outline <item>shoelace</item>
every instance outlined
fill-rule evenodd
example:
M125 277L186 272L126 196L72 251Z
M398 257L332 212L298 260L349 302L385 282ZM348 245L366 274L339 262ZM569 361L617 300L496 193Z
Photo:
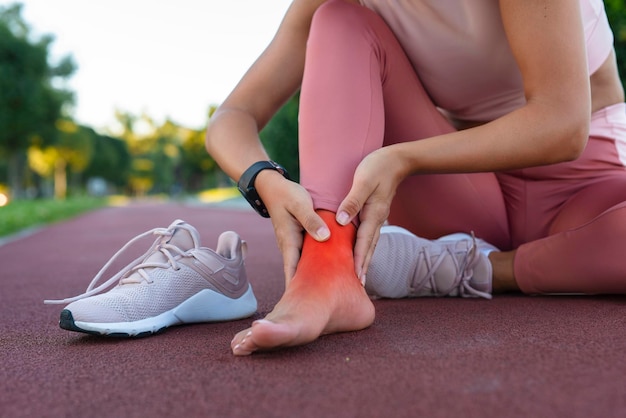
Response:
M434 292L441 296L448 296L455 289L459 289L460 294L471 294L475 296L491 299L492 295L487 292L483 292L475 289L469 284L472 277L473 271L470 267L472 261L476 254L477 246L474 234L472 233L472 245L463 259L461 263L459 263L455 254L449 245L445 245L445 250L436 259L434 264L428 247L424 247L420 249L417 266L422 262L425 263L427 270L426 278L417 283L414 272L411 287L416 295L428 282ZM457 274L452 285L446 294L441 294L437 286L435 278L435 273L445 259L448 254L451 257L456 268Z
M145 232L133 238L114 254L93 279L83 294L73 297L60 300L44 300L44 304L63 304L86 298L102 292L118 281L120 284L137 283L143 280L150 282L149 275L145 272L144 268L167 268L171 267L178 271L179 268L176 259L176 255L184 256L190 256L189 251L184 251L172 244L160 242L165 238L171 238L176 229L184 229L191 232L191 227L186 224L178 224L168 228L155 228ZM151 234L159 236L147 252L134 260L116 274L105 282L95 287L103 275L118 257L137 241ZM140 262L155 251L159 251L166 256L167 262L163 263L153 262ZM193 233L190 233L195 249L199 249L199 243ZM125 277L130 276L137 271L142 278L134 277Z

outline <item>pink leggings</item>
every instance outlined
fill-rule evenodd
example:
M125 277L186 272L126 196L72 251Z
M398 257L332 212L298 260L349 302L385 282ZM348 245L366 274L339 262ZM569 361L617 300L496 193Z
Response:
M498 173L418 175L406 179L400 186L391 207L390 223L402 226L421 236L433 239L449 233L474 231L476 235L504 250L517 249L514 266L517 283L524 293L626 293L626 170L620 161L615 138L626 139L626 115L623 105L617 105L593 115L592 130L607 136L590 136L587 148L578 160L549 166ZM301 183L311 192L316 208L335 211L349 190L355 169L364 156L382 146L434 136L455 130L433 104L395 37L381 18L366 8L338 0L333 0L324 4L315 14L309 36L300 105L300 155Z

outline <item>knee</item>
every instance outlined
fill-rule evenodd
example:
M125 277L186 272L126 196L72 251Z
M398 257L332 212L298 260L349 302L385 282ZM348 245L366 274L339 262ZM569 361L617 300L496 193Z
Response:
M313 17L311 32L314 32L314 28L320 28L322 33L327 33L338 28L343 28L343 30L353 29L362 25L368 21L369 17L368 15L373 14L370 10L358 4L342 0L330 0L319 6Z
M359 8L362 6L343 0L330 0L325 2L320 6L317 9L314 15L314 20L343 19L343 16L347 14L353 13L352 11L357 8Z

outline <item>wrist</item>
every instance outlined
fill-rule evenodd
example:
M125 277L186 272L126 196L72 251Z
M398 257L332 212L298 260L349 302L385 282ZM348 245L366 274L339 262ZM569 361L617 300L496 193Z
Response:
M268 183L269 179L277 179L279 175L283 179L290 179L288 172L280 165L272 161L258 161L245 170L238 182L238 189L251 206L263 217L270 217L269 212L261 196L267 194L257 189L257 181L260 177L266 180L258 183ZM268 176L266 172L273 172L274 176ZM261 190L265 189L262 185Z
M398 184L407 177L411 175L414 171L409 156L409 150L403 148L403 144L395 144L381 148L388 153L388 161L394 162L390 166L394 174L395 179Z
M274 170L263 170L258 174L255 182L255 186L261 198L266 199L270 199L273 194L273 192L279 184L286 180L287 180L282 174Z

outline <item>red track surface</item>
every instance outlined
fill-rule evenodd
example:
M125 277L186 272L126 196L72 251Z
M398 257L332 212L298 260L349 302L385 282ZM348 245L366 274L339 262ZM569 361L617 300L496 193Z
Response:
M119 208L107 208L43 230L0 247L0 417L418 417L626 417L626 297L552 297L498 296L491 300L435 299L376 301L377 318L373 326L364 331L322 337L310 345L237 359L230 353L229 342L236 332L248 326L251 320L176 327L154 337L131 340L100 338L61 330L57 324L61 306L42 304L43 299L69 297L83 292L91 279L114 252L135 235L157 226L167 227L177 217L196 225L206 246L214 247L219 233L232 228L249 242L247 269L260 305L256 319L267 313L278 300L283 289L281 258L273 238L271 223L248 211L166 204L141 203ZM152 241L148 239L135 253L141 254Z

